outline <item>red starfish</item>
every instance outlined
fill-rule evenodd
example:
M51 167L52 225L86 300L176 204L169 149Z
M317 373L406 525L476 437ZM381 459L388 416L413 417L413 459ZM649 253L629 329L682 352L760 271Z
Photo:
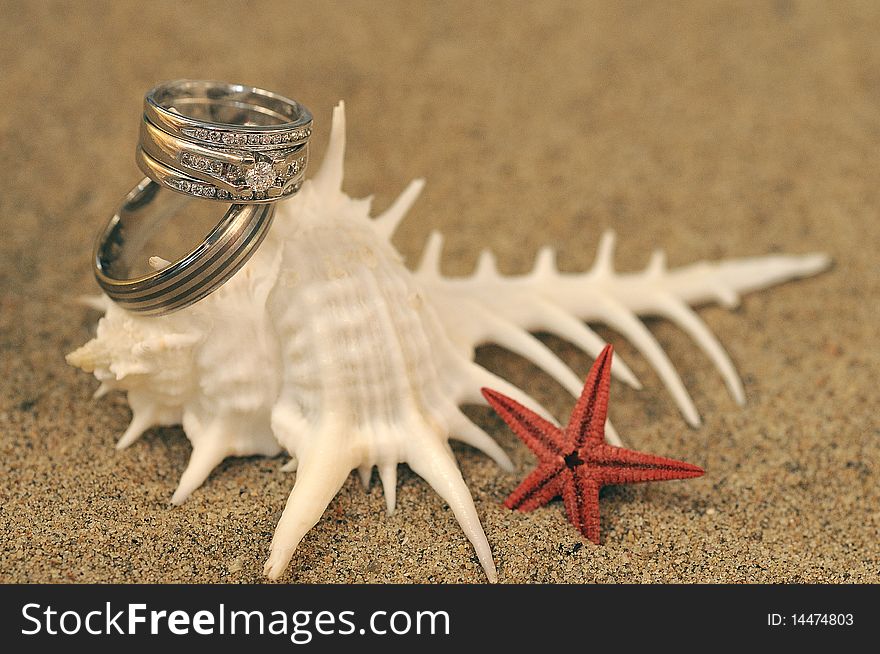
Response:
M482 393L492 407L539 459L539 465L504 502L507 508L530 511L561 495L570 521L586 538L598 544L600 537L599 491L605 485L700 477L704 472L701 468L687 463L609 445L604 440L604 429L609 398L610 376L613 348L608 344L594 363L586 380L582 394L564 431L512 399L488 388L483 388Z

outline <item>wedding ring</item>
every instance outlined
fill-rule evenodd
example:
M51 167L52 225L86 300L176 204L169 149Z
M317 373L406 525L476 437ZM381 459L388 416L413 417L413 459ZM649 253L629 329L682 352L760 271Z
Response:
M238 203L272 202L296 193L308 162L308 140L311 134L312 115L305 107L290 99L258 88L212 81L178 80L159 85L145 95L144 113L137 159L139 166L148 177L170 189L203 198Z
M236 149L213 149L171 135L159 129L147 121L142 121L140 142L136 157L138 165L147 176L171 189L206 199L241 203L272 202L291 195L298 190L308 164L308 144L255 154Z
M166 314L194 304L216 290L238 271L259 247L271 224L275 208L273 204L236 204L231 206L217 225L199 245L181 259L155 272L132 278L128 276L136 255L169 217L174 214L187 199L181 195L164 192L160 184L150 179L145 179L131 191L98 239L94 250L94 270L97 281L107 295L125 309L142 314L154 316Z
M93 260L95 277L103 290L113 300L129 311L154 316L167 314L198 302L230 279L257 250L271 225L276 201L295 194L301 187L308 162L308 142L313 118L307 108L288 98L254 87L210 81L179 80L161 84L146 94L136 161L147 177L131 191L96 241ZM145 275L131 276L137 256L157 230L189 200L186 196L231 203L218 223L201 243L181 259Z
M176 80L161 84L145 94L144 117L164 131L179 137L193 139L210 147L245 147L249 150L256 151L304 144L311 134L312 115L306 108L295 101L259 88L213 81L191 80Z

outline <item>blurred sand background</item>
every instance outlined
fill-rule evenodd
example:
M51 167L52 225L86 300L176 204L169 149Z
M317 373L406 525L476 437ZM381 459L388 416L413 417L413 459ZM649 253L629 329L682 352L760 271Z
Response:
M0 582L259 582L272 533L293 481L277 459L228 459L180 509L167 504L190 450L180 428L154 429L126 452L112 448L131 416L122 395L92 401L96 380L66 365L64 355L90 338L97 316L73 298L96 291L88 260L94 236L139 177L133 158L143 92L159 81L182 76L248 82L295 97L315 113L314 161L321 160L333 104L344 98L349 114L346 191L356 197L375 194L374 208L382 211L413 177L427 177L428 186L394 241L412 263L433 227L446 233L445 273L468 274L483 246L496 251L503 272L525 272L544 243L559 248L563 270L589 267L602 229L617 229L619 269L640 269L656 246L666 248L672 266L707 258L827 251L837 263L829 273L748 296L736 312L707 306L699 312L729 350L745 381L748 406L736 407L709 361L676 329L661 320L648 323L675 363L706 422L699 430L688 429L651 368L619 335L601 329L644 382L643 392L613 385L611 416L631 447L703 464L708 474L698 480L606 489L602 494L603 547L581 542L558 501L529 515L507 511L500 502L534 463L529 451L486 409L471 414L511 453L519 469L510 476L468 446L454 447L492 546L501 582L880 582L880 432L877 419L880 208L880 4L873 2L463 3L389 2L206 3L202 2L0 2L0 165L5 180L0 212ZM484 582L484 575L449 508L423 481L401 465L397 512L387 519L377 477L367 494L353 475L300 547L284 580L295 582ZM559 416L566 417L574 402L560 387L508 352L484 347L478 361L525 387ZM560 341L545 339L581 375L591 360Z

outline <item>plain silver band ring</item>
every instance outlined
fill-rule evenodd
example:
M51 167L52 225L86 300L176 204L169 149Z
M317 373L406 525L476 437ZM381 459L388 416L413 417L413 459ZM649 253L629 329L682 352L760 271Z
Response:
M198 246L179 260L158 271L134 278L128 276L135 253L140 251L147 240L172 212L156 206L163 196L166 202L172 199L185 202L186 198L163 190L158 183L146 177L126 197L119 209L99 236L94 249L94 272L98 283L110 298L129 311L152 316L164 315L194 304L216 290L236 273L256 251L271 225L275 208L274 204L235 204L229 207L222 219Z

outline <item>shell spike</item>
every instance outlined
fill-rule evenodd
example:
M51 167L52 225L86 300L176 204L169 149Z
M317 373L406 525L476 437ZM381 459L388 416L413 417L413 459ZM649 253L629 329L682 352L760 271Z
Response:
M296 480L274 534L268 559L264 567L264 572L270 579L278 579L283 573L304 535L319 521L327 506L343 485L354 465L345 457L339 439L325 433L315 441L316 448L301 456Z
M469 420L466 415L457 409L450 422L451 437L481 451L488 456L501 468L506 472L513 472L514 466L510 458L497 442L482 429Z
M397 463L379 464L379 474L385 497L387 515L392 515L395 510L396 504Z
M298 460L294 455L279 469L283 472L289 473L290 472L296 472L298 467Z
M580 395L582 387L582 381L555 353L537 338L527 331L481 307L475 304L471 309L480 315L483 323L488 328L488 338L493 342L523 357L541 369L553 378L575 397Z
M155 411L149 408L142 409L133 411L133 417L128 427L116 444L116 449L121 450L127 448L132 444L145 432L157 424Z
M357 472L361 483L365 491L369 491L372 474L372 465L365 464L358 467Z
M413 205L417 199L424 187L425 183L425 179L414 179L387 210L376 218L373 222L374 227L386 240L390 240L401 222Z
M745 394L742 382L729 356L712 332L693 310L688 307L685 303L671 295L665 294L657 299L658 310L668 319L677 325L690 336L711 360L722 376L730 392L737 404L745 405Z
M558 273L557 262L557 254L555 249L546 245L540 249L537 254L532 272L532 277L536 279L551 278Z
M715 284L714 288L715 298L720 306L730 310L735 309L741 304L741 296L736 290L719 282Z
M178 506L188 499L195 490L200 487L211 473L225 458L231 454L224 439L219 438L220 434L208 434L193 443L193 448L189 462L171 499L171 503Z
M623 443L616 429L611 422L609 418L605 423L605 439L610 445L618 447L623 447Z
M590 273L595 277L609 277L614 274L613 262L614 252L616 245L616 233L610 229L603 232L597 251L596 258Z
M92 398L96 400L102 398L114 389L113 385L107 382L101 382L101 383L94 393L93 392Z
M646 275L651 278L661 278L667 271L667 259L665 251L657 248L652 254L648 264L645 270Z
M485 281L493 279L498 277L497 261L493 252L488 249L484 249L479 256L477 266L472 278Z
M600 302L596 302L596 310L606 324L623 334L648 360L666 386L687 422L692 427L700 426L701 420L694 404L674 366L655 338L633 312L609 297L603 295Z
M443 235L438 231L432 229L427 241L418 270L419 273L426 276L436 278L440 278L440 262L444 239Z
M765 288L792 279L814 275L828 268L831 264L831 258L824 254L816 253L806 255L796 256L780 255L739 259L721 262L715 266L714 277L716 294L720 303L728 309L738 306L740 294Z
M477 364L470 364L465 374L469 378L458 399L459 404L470 404L487 405L487 402L480 389L486 387L494 389L514 399L521 404L534 411L554 424L558 424L554 417L536 400L521 389Z
M539 298L535 298L536 307L541 311L542 321L539 327L544 330L572 343L595 358L607 344L597 333L584 323L562 309L556 304ZM641 389L642 385L629 366L615 353L614 363L612 367L612 376L637 390Z
M312 182L320 195L337 195L341 193L344 170L344 157L346 137L346 126L344 102L340 101L333 111L331 131L328 144L322 164L318 171L312 178Z
M489 581L493 583L497 581L497 574L490 547L480 522L473 500L452 454L448 447L437 441L433 434L424 431L419 439L421 446L413 448L408 462L411 469L428 482L441 497L448 503L465 534L472 544Z

